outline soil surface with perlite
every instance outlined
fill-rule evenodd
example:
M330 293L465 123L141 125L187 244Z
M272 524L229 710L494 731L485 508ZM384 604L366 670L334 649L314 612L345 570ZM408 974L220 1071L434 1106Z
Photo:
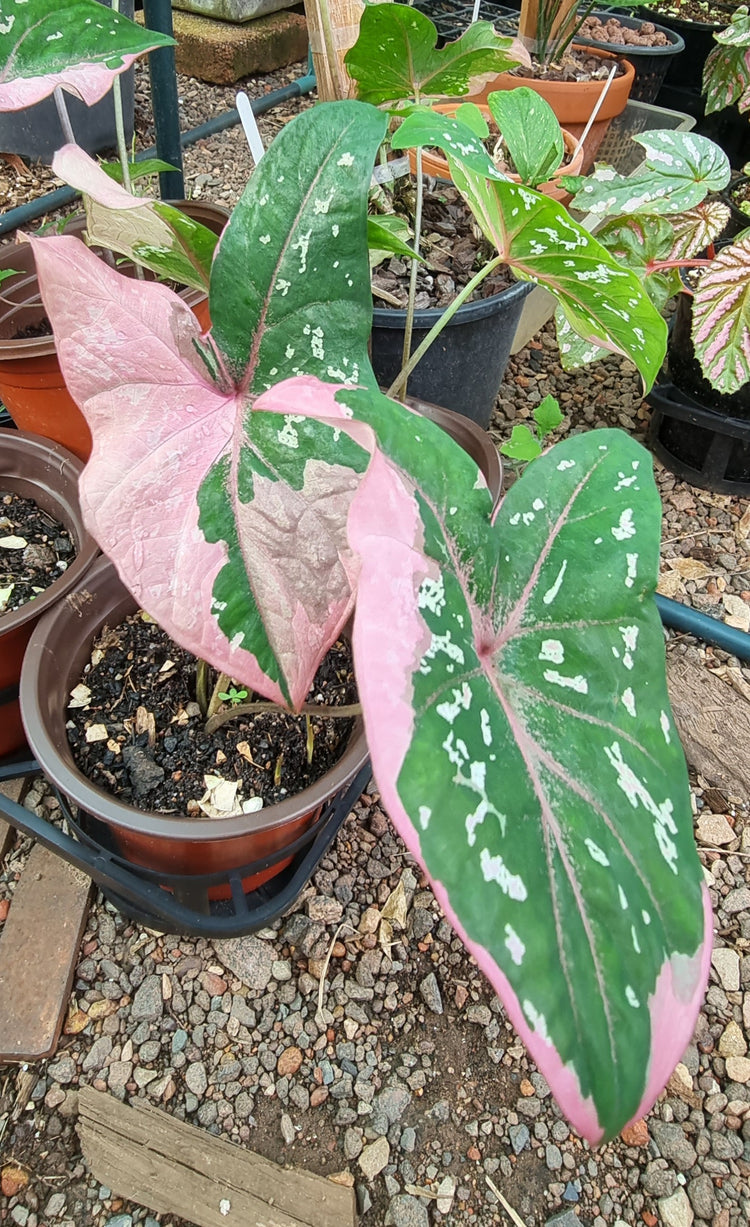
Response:
M296 794L324 775L344 752L353 723L351 718L294 717L276 707L234 716L208 736L205 731L205 719L196 700L196 658L176 645L149 616L138 612L116 627L105 627L94 644L90 663L70 699L68 735L77 765L92 782L126 802L153 812L219 817L269 806ZM340 639L321 663L307 702L337 706L357 701L349 645ZM220 692L230 697L218 704L223 712L253 701L254 696L235 683Z
M58 579L75 557L75 545L70 533L63 524L31 500L14 493L0 491L0 614L17 609L32 600Z

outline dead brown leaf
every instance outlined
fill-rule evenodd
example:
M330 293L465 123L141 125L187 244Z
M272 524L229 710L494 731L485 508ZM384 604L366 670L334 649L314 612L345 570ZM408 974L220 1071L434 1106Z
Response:
M156 739L156 731L155 718L153 713L149 711L143 706L139 706L136 712L135 723L135 731L137 735L147 734L149 747L154 747Z
M712 569L703 562L694 558L682 556L666 559L667 565L674 571L678 573L682 579L689 580L699 580L708 578L712 573Z
M68 1014L64 1027L64 1034L69 1035L77 1034L84 1030L90 1021L89 1015L80 1010L71 1010Z

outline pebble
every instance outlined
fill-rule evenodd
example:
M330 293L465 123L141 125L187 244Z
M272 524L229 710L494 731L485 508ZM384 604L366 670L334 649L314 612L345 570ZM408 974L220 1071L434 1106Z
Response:
M651 1134L662 1156L680 1171L689 1171L696 1162L697 1156L695 1149L686 1136L681 1125L654 1120L651 1126Z
M437 979L434 973L430 973L420 982L419 989L420 995L428 1009L434 1013L439 1015L443 1013L443 1003Z
M294 1125L291 1118L288 1113L282 1113L281 1116L280 1126L283 1139L286 1145L290 1145L296 1140L296 1133Z
M750 1058L737 1056L727 1057L726 1064L726 1070L727 1074L731 1080L741 1084L747 1084L750 1080Z
M266 989L271 978L274 961L273 948L266 942L253 935L242 937L232 938L214 942L213 949L220 962L246 986L253 996L262 994Z
M713 950L711 957L711 963L718 975L722 986L727 991L740 991L740 971L739 956L736 951L725 947L721 947Z
M137 990L131 1006L131 1016L134 1021L156 1022L161 1018L164 1006L162 994L161 976L152 975L145 978Z
M687 1194L681 1187L668 1197L659 1199L658 1205L661 1221L664 1227L691 1227L694 1220L694 1212Z
M205 1093L208 1085L208 1081L205 1066L202 1061L195 1061L188 1065L185 1072L185 1083L191 1092L198 1098L202 1097Z
M390 1158L390 1147L386 1137L380 1137L363 1148L358 1161L360 1169L367 1179L371 1181L387 1166Z
M399 1194L391 1199L385 1219L385 1227L429 1227L429 1213L423 1201L409 1194Z

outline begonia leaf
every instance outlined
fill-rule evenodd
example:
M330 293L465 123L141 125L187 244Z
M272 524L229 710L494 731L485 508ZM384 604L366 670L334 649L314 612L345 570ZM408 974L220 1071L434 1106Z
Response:
M708 139L692 132L658 130L639 134L632 138L645 149L644 164L631 176L620 175L610 167L597 168L575 195L570 207L597 215L645 212L662 215L680 212L699 204L709 192L719 192L728 185L731 172L728 158L720 148Z
M111 88L114 77L124 71L141 55L150 50L175 44L173 38L138 25L121 14L116 14L92 0L0 0L0 111L16 111L32 105L49 95L60 85L90 106L100 100Z
M692 336L696 355L708 380L720 393L735 393L750 380L750 238L741 238L716 254L709 267L702 271L693 300Z

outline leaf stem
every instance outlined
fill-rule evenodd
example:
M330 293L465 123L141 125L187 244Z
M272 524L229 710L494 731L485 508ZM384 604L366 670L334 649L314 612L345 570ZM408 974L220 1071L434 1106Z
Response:
M486 264L466 285L446 309L411 356L398 375L386 394L390 397L397 395L397 390L408 377L434 341L450 321L460 307L471 295L477 287L493 270L507 262L507 257L498 255Z
M418 269L418 259L413 259L411 265L408 300L407 304L402 359L402 368L398 378L398 386L393 395L402 399L406 398L408 374L410 373L407 369L412 342ZM422 148L416 147L416 197L413 244L415 256L419 255L424 193L422 169Z
M75 144L76 140L66 103L62 87L58 85L54 91L54 99L58 115L66 143Z
M361 715L362 709L359 703L337 706L318 704L304 704L299 713L290 713L278 704L269 701L260 700L236 705L231 708L212 714L205 724L205 733L209 736L227 722L238 716L256 714L275 711L281 714L305 715L306 718L317 716L321 718L348 718Z

